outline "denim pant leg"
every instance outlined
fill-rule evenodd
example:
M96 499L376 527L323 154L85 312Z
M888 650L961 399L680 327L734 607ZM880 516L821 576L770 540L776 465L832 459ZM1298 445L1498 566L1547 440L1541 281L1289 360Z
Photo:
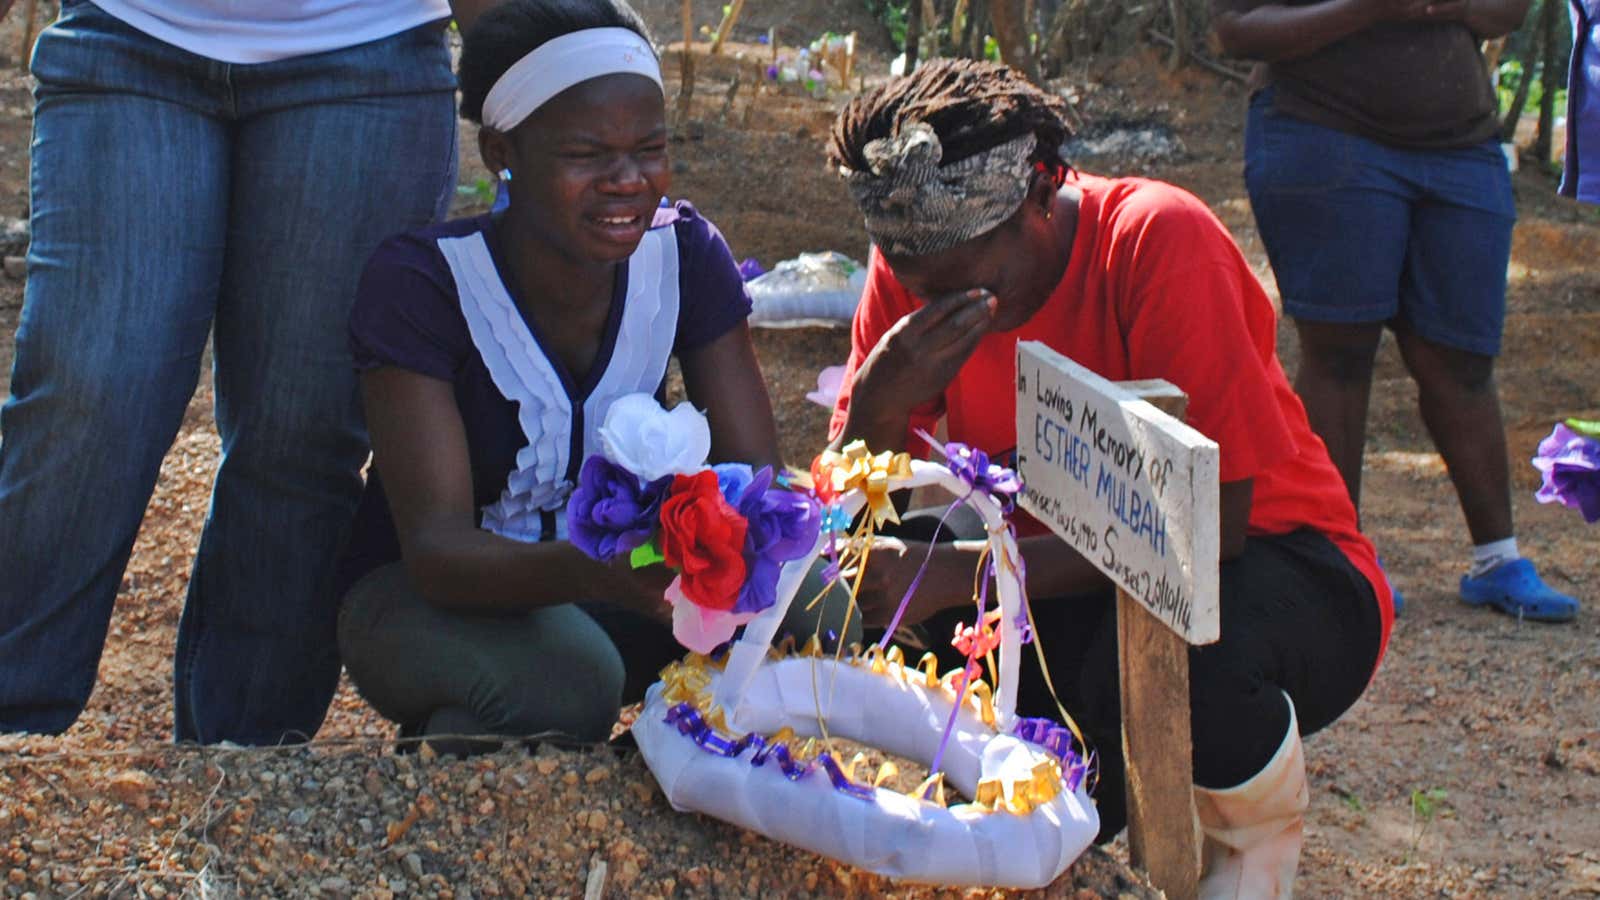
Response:
M384 237L432 222L444 213L456 179L454 84L442 27L426 26L390 38L336 52L231 70L237 106L226 262L215 327L216 416L224 450L180 628L175 675L177 737L182 740L270 743L314 734L322 721L339 675L333 569L359 498L367 445L347 338L349 310L365 260Z
M10 398L0 412L0 731L61 732L73 723L90 697L114 599L160 465L195 386L222 269L228 156L226 126L211 116L199 72L146 54L143 41L89 3L68 1L61 18L40 36L33 65L37 83L30 188L32 234L25 299L17 336Z

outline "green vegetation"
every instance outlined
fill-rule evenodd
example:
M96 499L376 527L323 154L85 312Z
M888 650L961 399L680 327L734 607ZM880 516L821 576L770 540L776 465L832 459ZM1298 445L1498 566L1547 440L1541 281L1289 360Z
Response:
M1526 72L1524 64L1521 60L1509 59L1502 62L1498 68L1499 113L1503 118L1509 111ZM1543 79L1539 77L1542 67L1536 63L1532 67L1534 80L1530 85L1524 111L1537 112L1543 97L1544 86ZM1554 95L1557 116L1565 115L1567 99L1567 89L1561 86ZM1559 73L1558 83L1564 83L1564 73Z
M907 0L864 0L866 10L884 26L894 46L903 48L907 29Z
M1412 817L1413 841L1407 853L1407 859L1416 852L1426 832L1448 796L1447 792L1441 788L1432 788L1428 789L1416 788L1411 793L1410 798Z
M457 194L464 197L468 197L486 206L490 206L494 203L497 193L497 186L494 180L484 177L479 177L471 184L463 184L456 187Z

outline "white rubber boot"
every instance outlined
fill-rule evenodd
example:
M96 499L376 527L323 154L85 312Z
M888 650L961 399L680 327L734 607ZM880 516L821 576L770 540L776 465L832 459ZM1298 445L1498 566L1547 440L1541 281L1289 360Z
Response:
M1290 711L1289 728L1277 752L1260 772L1236 787L1218 790L1195 787L1196 811L1203 831L1202 872L1199 893L1201 900L1291 898L1302 843L1304 816L1310 800L1302 746L1292 701L1285 695Z

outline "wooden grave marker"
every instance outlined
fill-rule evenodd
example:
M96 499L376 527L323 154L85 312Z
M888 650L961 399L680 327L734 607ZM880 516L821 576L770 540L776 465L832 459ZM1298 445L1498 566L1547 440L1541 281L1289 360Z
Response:
M1220 546L1218 445L1180 421L1188 398L1164 381L1113 383L1037 342L1021 342L1017 358L1017 467L1025 486L1020 505L1117 584L1119 655L1124 754L1127 768L1130 856L1168 896L1183 900L1196 896L1201 855L1192 793L1187 644L1210 644L1219 638L1218 569Z

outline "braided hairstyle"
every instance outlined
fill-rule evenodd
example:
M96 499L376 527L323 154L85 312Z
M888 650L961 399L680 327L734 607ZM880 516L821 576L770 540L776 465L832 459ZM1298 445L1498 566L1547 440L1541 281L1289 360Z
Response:
M504 0L485 11L464 34L458 76L462 95L459 113L470 121L481 124L485 99L496 81L513 65L533 50L549 41L570 33L591 28L618 27L633 31L649 42L650 34L641 17L625 0Z
M1059 183L1068 167L1058 149L1072 131L1066 120L1066 101L1035 86L1010 67L994 63L947 57L922 65L911 75L893 80L852 100L834 122L828 153L829 162L857 171L869 171L864 148L873 140L896 136L904 125L921 120L935 131L943 148L942 164L950 164L983 152L1032 132L1038 139L1034 160Z

